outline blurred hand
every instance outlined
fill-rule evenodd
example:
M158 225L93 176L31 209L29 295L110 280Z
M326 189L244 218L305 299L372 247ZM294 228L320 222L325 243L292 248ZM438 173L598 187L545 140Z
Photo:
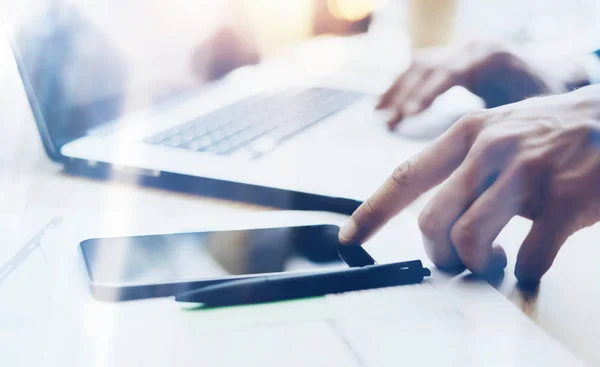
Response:
M387 124L392 129L405 117L419 113L431 105L435 98L454 86L462 86L483 99L488 107L494 107L523 100L528 97L565 92L571 84L576 85L585 79L583 71L576 61L571 59L564 59L541 62L532 58L521 55L509 47L497 44L473 43L465 46L426 49L415 54L411 65L381 97L377 109L390 109L392 112Z
M461 270L465 267L475 273L487 273L503 269L506 265L506 255L501 247L492 245L495 238L512 217L518 215L531 219L534 223L518 254L515 273L521 282L537 282L549 268L562 245L571 234L600 220L600 86L589 86L564 95L535 98L497 108L470 113L462 118L437 140L418 155L401 164L375 193L360 206L340 232L340 243L360 244L425 191L447 180L420 215L419 222L428 255L439 268L450 270Z
M210 37L198 46L193 55L192 65L194 73L204 81L211 81L219 79L236 69L243 66L257 64L260 60L258 48L254 39L249 35L241 32L233 28L225 27L219 29Z

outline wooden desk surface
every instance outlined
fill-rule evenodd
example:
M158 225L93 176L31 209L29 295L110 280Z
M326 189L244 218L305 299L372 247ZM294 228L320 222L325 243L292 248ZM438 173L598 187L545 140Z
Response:
M3 43L0 54L0 108L2 118L0 125L0 212L22 212L31 206L38 206L92 210L112 210L111 202L125 202L128 207L149 213L159 214L171 210L181 213L196 213L204 211L267 210L262 208L182 194L67 176L61 173L61 167L49 160L45 155L14 64ZM597 263L600 256L600 227L585 230L573 237L561 251L552 269L546 276L538 289L531 291L517 289L513 269L516 253L519 243L513 239L524 235L522 225L514 225L514 233L508 231L506 235L509 243L505 243L509 257L509 266L504 277L496 286L506 296L547 332L561 342L577 356L591 365L600 365L600 348L596 347L600 339L600 314L597 310L600 299L600 268ZM417 214L426 200L422 199L408 210Z

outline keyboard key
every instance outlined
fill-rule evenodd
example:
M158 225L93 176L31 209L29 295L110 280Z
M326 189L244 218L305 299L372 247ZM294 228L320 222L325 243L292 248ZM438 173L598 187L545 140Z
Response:
M182 143L188 143L194 139L195 137L194 131L191 129L186 129L180 134Z
M203 151L213 144L213 141L209 136L205 135L189 143L187 149L195 151Z
M288 90L272 93L259 94L199 117L168 130L159 133L145 140L147 143L197 151L208 152L221 155L229 155L239 151L238 156L250 156L257 157L273 150L282 142L287 139L349 105L362 96L358 93L322 88L312 88L308 89L294 88Z

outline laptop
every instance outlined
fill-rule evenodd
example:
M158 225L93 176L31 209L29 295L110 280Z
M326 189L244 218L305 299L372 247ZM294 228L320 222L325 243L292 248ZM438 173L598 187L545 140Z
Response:
M302 6L307 1L267 2L232 0L179 1L117 0L97 2L81 0L26 1L3 0L2 11L24 87L47 154L71 174L117 180L283 208L321 210L350 213L375 189L400 161L420 150L424 143L400 137L387 131L382 117L373 111L378 97L362 88L370 76L344 75L343 68L336 68L343 56L334 52L339 40L315 39L307 41L311 32L303 32L296 14L310 15ZM296 47L296 53L282 46L297 41L318 46L327 53L321 58ZM344 81L361 79L365 80L349 87Z

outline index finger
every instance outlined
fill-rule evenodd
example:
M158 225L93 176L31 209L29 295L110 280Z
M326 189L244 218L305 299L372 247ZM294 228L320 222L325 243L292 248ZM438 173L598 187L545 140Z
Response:
M411 203L423 193L445 180L462 162L470 148L471 142L470 134L462 127L466 124L457 123L443 135L417 155L399 165L375 193L360 205L340 231L338 240L343 244L361 244L377 231L399 212Z
M394 82L384 93L380 98L378 103L375 108L378 110L388 108L390 105L397 91L401 84L402 78L404 74L400 76L394 81Z
M391 86L384 92L375 108L378 110L385 109L389 107L397 96L396 95L399 90L406 82L407 76L412 75L415 71L415 65L411 64L406 70L399 75Z

